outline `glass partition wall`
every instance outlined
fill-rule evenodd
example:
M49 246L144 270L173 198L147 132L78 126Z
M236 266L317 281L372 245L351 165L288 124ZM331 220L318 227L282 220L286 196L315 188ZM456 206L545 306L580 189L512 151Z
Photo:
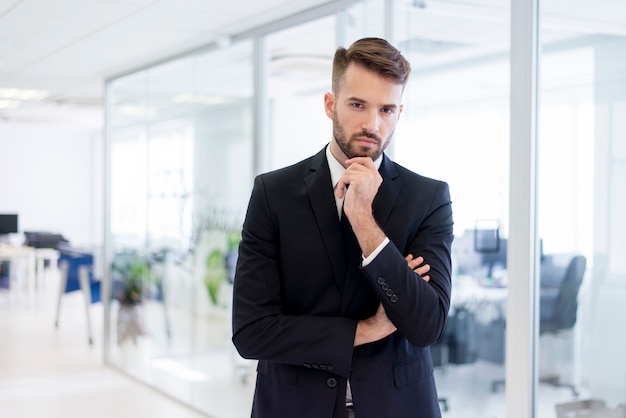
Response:
M626 361L621 353L626 341L626 332L621 322L625 316L626 284L626 226L623 215L626 208L626 33L626 4L607 0L593 2L546 0L542 2L540 33L541 49L538 154L538 210L539 233L544 243L540 273L540 294L538 392L540 417L557 417L557 410L583 413L583 409L596 408L598 416L626 416Z
M371 0L333 2L232 38L232 44L213 45L116 78L107 82L107 175L106 266L110 295L106 317L106 362L213 417L249 417L255 362L241 359L230 342L231 287L239 235L255 173L291 164L316 152L330 141L331 125L323 110L323 94L329 89L333 50L364 36L384 36L396 44L411 61L413 72L404 96L405 107L388 154L399 163L420 174L449 182L455 219L455 241L453 245L453 304L443 340L431 349L444 417L504 417L506 408L517 394L505 391L506 383L527 379L527 374L505 376L506 329L527 327L535 321L531 314L507 318L509 295L508 245L512 223L509 190L513 173L510 137L512 92L511 3L503 0L448 1ZM625 244L612 225L620 225L624 154L621 89L623 78L623 23L610 22L610 37L595 33L600 17L588 20L595 28L574 25L588 18L583 11L573 20L562 19L558 1L546 8L543 59L538 190L539 245L544 255L573 251L586 256L585 278L575 331L568 341L576 347L574 351L555 351L537 329L540 372L546 364L561 369L564 352L575 362L566 381L575 381L578 396L607 396L608 403L626 402L618 366L613 373L615 386L603 378L617 357L609 355L620 346L602 345L619 328L611 309L618 308L624 270L616 257ZM555 416L556 405L577 399L571 389L552 386L548 375L540 373L528 383L538 400L535 417ZM530 273L523 281L529 284L541 280ZM597 339L585 339L593 324ZM606 16L619 16L618 10L605 9ZM530 370L538 366L529 360L522 367ZM603 363L593 354L603 349ZM531 347L520 350L532 358Z
M404 121L397 129L395 147L396 161L417 173L449 182L454 215L453 269L451 310L442 340L431 348L442 408L449 417L505 417L504 381L507 286L507 267L509 152L509 90L510 10L507 2L415 2L396 7L394 38L411 61L413 73L405 94Z
M249 366L237 357L230 341L230 316L231 288L241 225L253 176L252 95L253 91L252 42L247 40L228 48L190 55L111 81L108 86L108 144L110 164L110 228L107 246L111 296L109 307L107 361L130 374L199 409L216 416L231 416L233 406L242 408L238 415L249 409L247 387L236 382L235 377ZM220 410L221 405L228 405L228 411Z

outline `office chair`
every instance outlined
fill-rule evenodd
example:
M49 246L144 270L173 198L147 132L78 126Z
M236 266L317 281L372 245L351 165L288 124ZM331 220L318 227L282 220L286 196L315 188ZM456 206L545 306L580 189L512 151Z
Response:
M473 312L464 306L451 312L445 325L441 339L436 343L430 346L431 357L433 362L433 366L444 369L451 364L466 364L475 362L477 358L476 326ZM450 409L447 397L441 395L438 399L444 413Z
M586 258L581 255L574 255L556 254L547 256L546 255L541 265L540 288L540 334L549 333L556 333L573 328L577 319L578 295L586 267ZM570 261L563 264L564 259Z
M91 323L91 319L90 304L101 301L101 293L100 282L93 277L93 254L76 251L71 251L66 249L61 254L59 260L59 265L61 274L60 287L57 302L55 322L55 328L59 327L62 296L67 293L79 290L83 293L85 304L85 313L87 325L88 339L89 344L93 346L93 337Z
M573 328L577 321L578 295L586 268L586 259L583 255L560 254L554 254L545 257L541 264L540 289L540 318L539 329L540 335L550 334L558 335ZM559 375L540 376L540 382L560 387L569 387L575 397L579 394L574 384L561 382Z
M539 335L551 334L558 335L573 328L576 323L578 306L578 294L586 268L586 259L583 255L561 254L553 254L542 257L540 269L540 308ZM540 383L569 388L574 396L578 396L578 391L573 384L561 382L559 375L548 375L539 377ZM505 380L497 380L492 382L492 391L496 392L500 386L504 386ZM504 343L501 348L504 350Z

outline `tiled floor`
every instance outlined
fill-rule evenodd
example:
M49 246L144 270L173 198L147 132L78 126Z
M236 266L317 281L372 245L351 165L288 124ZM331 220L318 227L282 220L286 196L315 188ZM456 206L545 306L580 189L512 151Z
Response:
M151 417L202 418L206 416L103 364L102 343L102 304L92 305L92 317L95 341L93 347L88 345L83 300L78 292L68 294L63 297L60 325L57 330L54 326L56 303L56 286L47 285L33 299L21 288L0 292L0 418L67 418L78 417L100 418Z

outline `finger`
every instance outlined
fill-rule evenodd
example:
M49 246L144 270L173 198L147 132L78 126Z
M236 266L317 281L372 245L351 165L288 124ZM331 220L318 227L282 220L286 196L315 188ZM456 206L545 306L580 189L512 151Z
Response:
M423 264L424 262L424 261L423 257L419 256L418 257L413 259L410 263L413 267L416 267Z
M423 262L424 261L423 258L419 257L415 259L414 259L409 262L409 267L413 269L415 269L419 267L424 265Z
M376 169L373 160L369 157L355 157L345 161L346 166L347 165L351 165L356 164L372 169Z
M420 276L422 277L424 281L429 282L430 280L430 276L426 275L424 276Z
M339 199L340 199L344 198L347 184L342 176L339 180L336 187L336 194Z

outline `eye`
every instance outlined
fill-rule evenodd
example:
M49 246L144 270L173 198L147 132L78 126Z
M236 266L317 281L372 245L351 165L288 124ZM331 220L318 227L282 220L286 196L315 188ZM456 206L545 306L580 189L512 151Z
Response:
M352 107L356 109L360 109L363 108L363 104L358 102L352 102L351 104L351 108Z
M382 110L382 112L388 114L392 114L394 113L394 109L390 107L384 107Z

